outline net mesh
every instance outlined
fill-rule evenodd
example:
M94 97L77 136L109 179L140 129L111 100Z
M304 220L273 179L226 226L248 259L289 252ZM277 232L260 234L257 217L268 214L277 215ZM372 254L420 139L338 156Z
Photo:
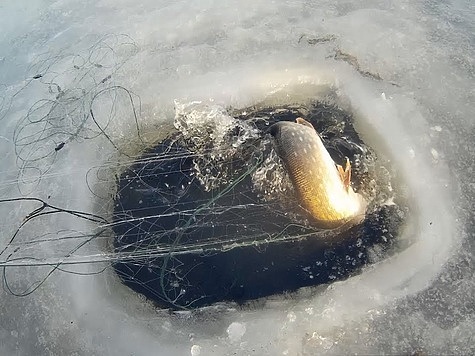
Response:
M394 173L389 165L359 138L353 126L351 115L338 107L331 98L310 98L305 104L274 106L257 105L251 108L235 109L198 101L175 102L174 128L156 134L159 140L146 138L149 128L143 119L140 98L119 83L121 68L136 54L137 46L127 37L109 36L101 39L82 56L62 53L40 61L31 68L32 74L2 102L1 113L4 120L15 116L17 101L30 94L31 87L48 98L33 103L28 111L17 120L12 139L19 174L3 183L5 193L9 184L15 184L22 196L0 200L5 216L19 222L15 226L3 224L5 238L0 255L4 285L9 292L21 296L31 294L55 271L85 274L97 274L113 268L124 283L163 306L179 309L197 307L227 300L240 302L347 277L370 261L369 249L376 244L385 251L392 246L407 209L398 200L394 188ZM268 129L274 122L294 119L304 117L314 125L335 161L341 165L348 156L353 167L355 189L363 194L370 203L367 218L358 226L329 230L315 228L295 197L292 185L274 148ZM45 186L62 184L61 178L70 173L67 152L85 149L94 142L93 147L107 147L108 156L88 167L83 179L74 179L72 184L86 184L95 206L85 211L51 203Z

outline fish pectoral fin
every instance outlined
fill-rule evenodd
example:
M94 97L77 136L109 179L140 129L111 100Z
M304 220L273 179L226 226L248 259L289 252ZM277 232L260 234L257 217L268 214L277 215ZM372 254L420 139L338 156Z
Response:
M299 116L296 120L296 123L304 125L309 127L315 130L315 129L311 123L300 117Z
M349 160L347 156L346 159L345 170L341 165L337 165L337 169L339 173L340 177L345 188L348 192L349 186L350 188L351 176L351 165Z

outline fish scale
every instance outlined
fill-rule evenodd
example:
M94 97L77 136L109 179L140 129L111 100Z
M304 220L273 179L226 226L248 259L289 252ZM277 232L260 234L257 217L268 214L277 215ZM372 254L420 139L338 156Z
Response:
M269 130L275 141L278 155L282 160L297 193L302 207L309 212L318 226L325 228L337 227L364 214L366 203L361 195L354 192L350 186L345 186L334 162L314 128L303 119L299 119L301 123L282 121L275 124Z

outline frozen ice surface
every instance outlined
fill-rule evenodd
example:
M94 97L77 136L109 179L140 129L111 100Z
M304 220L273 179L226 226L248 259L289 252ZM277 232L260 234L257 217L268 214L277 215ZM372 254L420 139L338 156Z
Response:
M0 159L1 175L0 196L4 199L25 195L41 198L53 206L101 215L110 209L115 153L119 149L134 154L133 142L159 139L161 131L173 126L174 102L200 101L241 108L260 102L288 102L317 93L323 87L337 91L339 105L356 113L357 128L366 142L391 160L411 199L411 218L400 237L401 252L367 267L360 275L287 298L275 297L240 310L227 305L201 311L172 314L158 310L118 283L104 256L105 237L85 247L84 254L94 257L96 263L61 266L34 293L14 297L5 286L0 293L0 355L123 354L146 355L314 354L473 354L475 329L474 229L475 101L474 81L475 9L471 1L257 1L152 1L110 0L94 1L39 1L3 2L0 6ZM92 232L91 222L71 215L55 214L23 227L17 240L24 243L33 237L46 240L33 246L24 245L25 256L53 262L71 250L67 242L47 243L55 237L71 235L83 239ZM34 201L1 203L0 249L4 248L26 215L39 207ZM49 266L8 267L5 272L13 292L25 292L50 271ZM144 137L132 137L136 123L130 103L134 102ZM98 122L83 121L90 105ZM57 120L43 119L53 103L59 103L51 113Z
M191 348L191 356L199 356L201 353L201 347L198 345L193 345Z
M234 322L229 325L229 326L226 331L227 331L228 337L232 343L236 343L240 341L244 335L246 331L246 325L242 323Z

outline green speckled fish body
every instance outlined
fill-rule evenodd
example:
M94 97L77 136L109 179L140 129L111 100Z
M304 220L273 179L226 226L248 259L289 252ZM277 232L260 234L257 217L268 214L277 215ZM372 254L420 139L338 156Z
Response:
M278 154L283 162L300 200L301 206L307 210L319 226L327 228L337 227L346 223L364 216L366 203L361 195L354 192L349 183L350 176L349 163L345 171L337 167L324 145L320 137L311 124L302 119L298 119L296 123L285 121L278 122L271 127L270 132L274 138Z

